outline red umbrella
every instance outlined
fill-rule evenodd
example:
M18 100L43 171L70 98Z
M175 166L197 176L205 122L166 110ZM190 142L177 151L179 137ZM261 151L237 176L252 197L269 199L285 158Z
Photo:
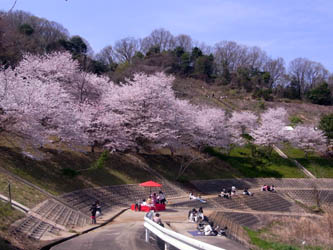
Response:
M146 182L141 183L138 185L146 187L150 187L150 194L151 192L151 187L160 187L163 185L153 181L148 181Z

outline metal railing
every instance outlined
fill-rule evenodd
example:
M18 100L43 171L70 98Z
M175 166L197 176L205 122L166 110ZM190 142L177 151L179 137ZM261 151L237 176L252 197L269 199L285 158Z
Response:
M19 210L24 213L28 213L30 210L30 209L23 205L5 196L0 194L0 200L2 200L2 201L10 203L12 207L18 210Z
M168 250L170 245L171 245L179 249L186 250L224 250L224 249L194 239L175 232L171 230L165 228L156 223L152 219L152 213L147 213L144 219L144 225L146 234L145 239L149 243L150 233L156 234L155 235L165 242L165 250Z

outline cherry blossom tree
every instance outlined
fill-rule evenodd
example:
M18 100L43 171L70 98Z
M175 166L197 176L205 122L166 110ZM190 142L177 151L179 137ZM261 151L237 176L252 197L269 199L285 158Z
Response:
M242 111L240 112L234 112L228 122L228 128L231 138L233 144L238 145L242 145L247 142L244 135L248 134L255 129L258 124L258 118L254 113L247 111Z
M1 126L2 130L17 134L21 136L30 136L38 144L46 143L52 134L63 140L83 143L85 138L84 133L85 126L81 125L87 123L87 114L82 112L83 108L80 106L85 102L95 102L100 94L100 87L108 84L107 79L79 71L78 63L74 61L69 53L54 53L41 56L35 55L25 55L23 60L13 69L9 68L0 70L0 97L1 119Z
M326 146L327 139L322 131L318 129L315 129L311 126L307 126L301 125L303 126L296 126L294 130L290 131L288 131L288 138L289 142L298 147L304 150L307 156L309 152L313 151L320 152L324 152L327 148L327 144Z
M121 150L160 147L185 147L199 148L204 145L224 147L229 143L229 138L226 119L223 110L195 106L184 100L177 99L172 88L173 77L160 73L148 76L143 74L137 74L119 85L109 81L108 79L80 71L78 64L68 53L55 53L41 56L26 55L20 64L14 69L1 69L0 74L0 113L1 129L19 133L23 136L33 135L34 139L40 144L45 143L53 135L64 141L74 144L95 145L101 145L112 150Z
M276 144L285 140L285 131L284 129L287 124L287 111L283 108L277 108L275 109L271 108L261 115L260 120L259 126L251 131L250 134L254 139L254 143L258 145L264 146L268 146L271 153L272 145Z
M14 69L9 68L0 70L0 97L1 119L1 127L3 131L13 132L21 136L25 136L32 135L35 142L41 143L45 140L48 133L55 133L59 128L64 127L64 122L73 120L72 115L74 106L71 105L72 97L61 87L61 83L57 78L62 76L52 69L57 67L56 63L49 66L46 64L37 64L35 56L26 56L24 60Z

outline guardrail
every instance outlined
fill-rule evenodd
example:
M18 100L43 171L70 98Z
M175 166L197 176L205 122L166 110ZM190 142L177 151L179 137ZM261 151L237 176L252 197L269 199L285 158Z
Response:
M18 210L19 210L24 213L28 213L30 210L30 209L19 203L13 200L11 202L12 207L13 207ZM5 196L0 194L0 200L4 201L5 202L10 202L10 199L9 198Z
M179 249L186 250L225 250L223 249L200 241L183 235L175 232L171 230L165 228L159 225L152 220L152 213L147 213L144 219L144 225L146 233L145 240L149 242L150 233L154 234L165 242L165 250L168 250L170 245L171 245Z

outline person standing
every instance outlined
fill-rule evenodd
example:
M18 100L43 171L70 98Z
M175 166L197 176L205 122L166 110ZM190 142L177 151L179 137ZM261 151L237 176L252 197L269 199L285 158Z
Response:
M96 211L100 214L98 215L102 215L101 206L98 200L96 202Z
M91 214L92 224L96 224L96 216L97 208L96 203L94 203L89 210L90 212L91 210Z
M165 204L166 200L164 193L161 191L159 191L158 199L160 203L161 204Z

